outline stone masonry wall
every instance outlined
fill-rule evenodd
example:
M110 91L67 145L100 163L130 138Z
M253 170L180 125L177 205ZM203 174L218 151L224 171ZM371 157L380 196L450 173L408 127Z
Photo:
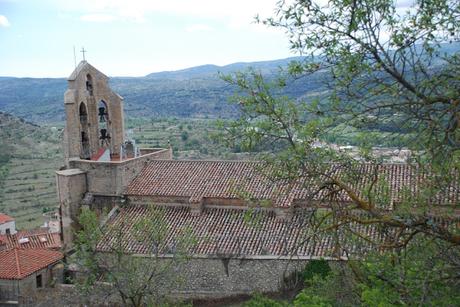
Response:
M38 293L41 289L44 292L54 291L49 288L58 283L62 283L63 279L63 264L58 264L56 265L52 265L34 273L21 280L0 280L0 306L3 306L2 302L9 301L18 301L20 306L28 305L32 304L36 301ZM41 274L42 286L41 288L37 288L36 277ZM52 306L58 306L58 304Z
M110 196L117 195L122 195L127 186L149 161L161 159L171 159L172 155L170 149L163 149L139 157L118 162L103 162L83 160L78 159L69 161L70 167L73 168L77 168L87 173L87 191L94 194L98 194Z
M79 213L80 205L81 201L87 190L86 172L76 169L69 169L67 170L57 171L56 176L58 199L60 206L62 233L64 241L64 248L67 249L71 247L71 243L73 239L73 232L76 228L77 217Z
M182 281L176 282L172 289L166 289L171 300L186 300L190 299L211 300L242 295L250 295L256 292L274 292L295 286L294 272L302 270L309 260L267 259L230 259L204 258L200 259L194 258L175 267L175 273L169 275ZM121 306L120 299L115 295L107 295L112 291L104 291L103 293L93 292L90 297L83 297L76 286L71 285L58 285L47 292L42 291L40 295L32 306L73 306L84 305L90 303L94 306ZM153 260L146 257L147 262ZM163 261L170 261L168 258Z
M293 287L295 280L295 273L303 270L309 260L267 259L252 259L204 258L202 259L192 259L180 265L179 273L180 278L184 280L173 292L182 297L205 298L215 298L259 292L263 293L274 292Z
M124 140L123 98L111 90L109 86L107 77L92 66L85 62L81 62L76 69L73 76L68 80L68 89L64 96L64 100L67 118L65 130L68 148L67 152L70 158L80 157L82 152L81 137L81 131L86 131L90 146L91 155L96 154L101 147L100 140L98 113L98 105L101 100L106 103L108 112L107 129L111 137L110 148L112 153L120 153L120 147ZM87 121L82 125L79 115L80 104L84 104L87 111ZM92 90L87 90L87 81L91 84Z

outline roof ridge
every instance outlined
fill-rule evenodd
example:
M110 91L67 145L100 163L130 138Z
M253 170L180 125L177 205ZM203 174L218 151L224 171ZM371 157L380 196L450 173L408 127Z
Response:
M19 260L18 251L18 247L14 247L15 258L16 264L16 268L18 273L18 277L21 277L21 273Z
M243 163L265 163L265 161L261 160L237 160L215 159L180 159L176 160L172 159L157 159L149 161L149 163L154 162L209 162L222 162ZM369 162L361 162L360 165L374 165L379 166L377 165L388 166L409 166L413 165L413 164L405 162L404 163L392 162L375 163ZM333 164L336 162L324 162L327 164Z
M265 161L255 160L227 160L223 159L211 160L204 160L182 159L178 160L166 159L157 159L149 161L150 163L153 162L223 162L242 163L262 163Z

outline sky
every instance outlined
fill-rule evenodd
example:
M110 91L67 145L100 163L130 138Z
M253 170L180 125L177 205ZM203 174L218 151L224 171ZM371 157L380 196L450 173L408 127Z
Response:
M96 0L0 0L0 76L31 77L68 77L74 68L74 45L77 63L83 58L80 51L84 46L86 60L109 76L141 76L154 72L180 69L207 64L224 65L232 63L280 59L296 55L290 51L287 36L279 29L272 29L254 23L254 16L258 14L262 17L272 16L277 0Z

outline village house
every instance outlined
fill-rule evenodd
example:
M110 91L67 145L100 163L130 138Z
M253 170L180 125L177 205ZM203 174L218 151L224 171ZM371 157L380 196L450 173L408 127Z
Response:
M56 283L62 282L63 274L63 266L59 264L63 258L63 254L59 251L55 251L44 248L27 248L16 247L0 251L0 306L5 306L16 305L28 302L33 302L37 290L48 287Z
M62 245L59 233L52 233L47 229L43 228L39 229L17 231L15 227L15 222L13 218L1 213L0 218L5 222L1 225L8 225L3 229L9 229L0 234L0 306L7 306L18 305L33 301L36 294L37 289L42 289L48 287L52 284L63 282L63 267L60 263L64 256L60 251Z
M15 220L11 217L5 214L1 213L0 214L0 235L7 234L15 234L16 232Z

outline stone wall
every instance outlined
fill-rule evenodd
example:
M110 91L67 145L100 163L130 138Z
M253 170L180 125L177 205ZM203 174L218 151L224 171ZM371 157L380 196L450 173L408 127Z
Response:
M264 293L280 291L293 288L297 284L296 275L295 273L303 270L309 260L269 259L258 258L246 259L232 259L223 257L221 258L210 258L192 259L180 265L178 272L180 277L184 282L178 285L178 288L173 290L176 295L187 298L218 298L259 292Z
M171 159L172 154L170 149L162 149L146 154L139 157L118 162L102 162L76 159L68 161L71 168L77 168L87 173L87 184L88 192L97 195L122 195L127 186L149 161L161 159Z
M69 159L69 169L56 172L57 188L58 198L60 205L62 229L62 233L64 241L65 249L68 250L72 247L73 235L73 231L78 228L78 216L83 198L88 193L93 194L92 199L91 208L101 213L110 211L114 206L119 204L124 192L128 185L139 173L142 169L149 161L161 159L172 159L172 154L171 149L151 149L151 151L139 157L116 162L104 162L76 159Z
M79 212L81 201L87 190L86 172L78 169L69 169L67 170L57 171L56 174L57 190L60 207L61 223L62 235L64 242L64 249L68 250L71 246L71 243L73 239L73 232L77 225L77 219Z
M228 297L237 297L249 295L259 292L265 293L276 292L293 288L296 284L295 272L303 269L309 260L269 259L253 259L195 258L176 266L175 271L168 275L179 280L169 289L165 289L168 293L168 298L173 301L182 300L217 300ZM75 285L57 285L52 289L44 289L37 291L38 295L30 306L65 306L86 305L90 302L91 306L122 306L121 301L114 291L109 290L92 292L90 297L84 297ZM170 259L160 259L160 261L170 261ZM146 259L147 262L154 259Z
M52 265L34 273L21 280L0 280L0 306L7 306L12 305L4 303L7 301L14 301L18 302L20 306L25 305L29 305L37 300L40 291L45 292L54 291L49 288L63 282L63 271L64 267L61 263L56 265ZM37 288L37 276L41 275L42 284L42 288ZM58 306L59 304L54 305Z
M10 301L17 301L19 293L19 281L17 280L4 280L0 279L0 306L2 306L1 302Z

